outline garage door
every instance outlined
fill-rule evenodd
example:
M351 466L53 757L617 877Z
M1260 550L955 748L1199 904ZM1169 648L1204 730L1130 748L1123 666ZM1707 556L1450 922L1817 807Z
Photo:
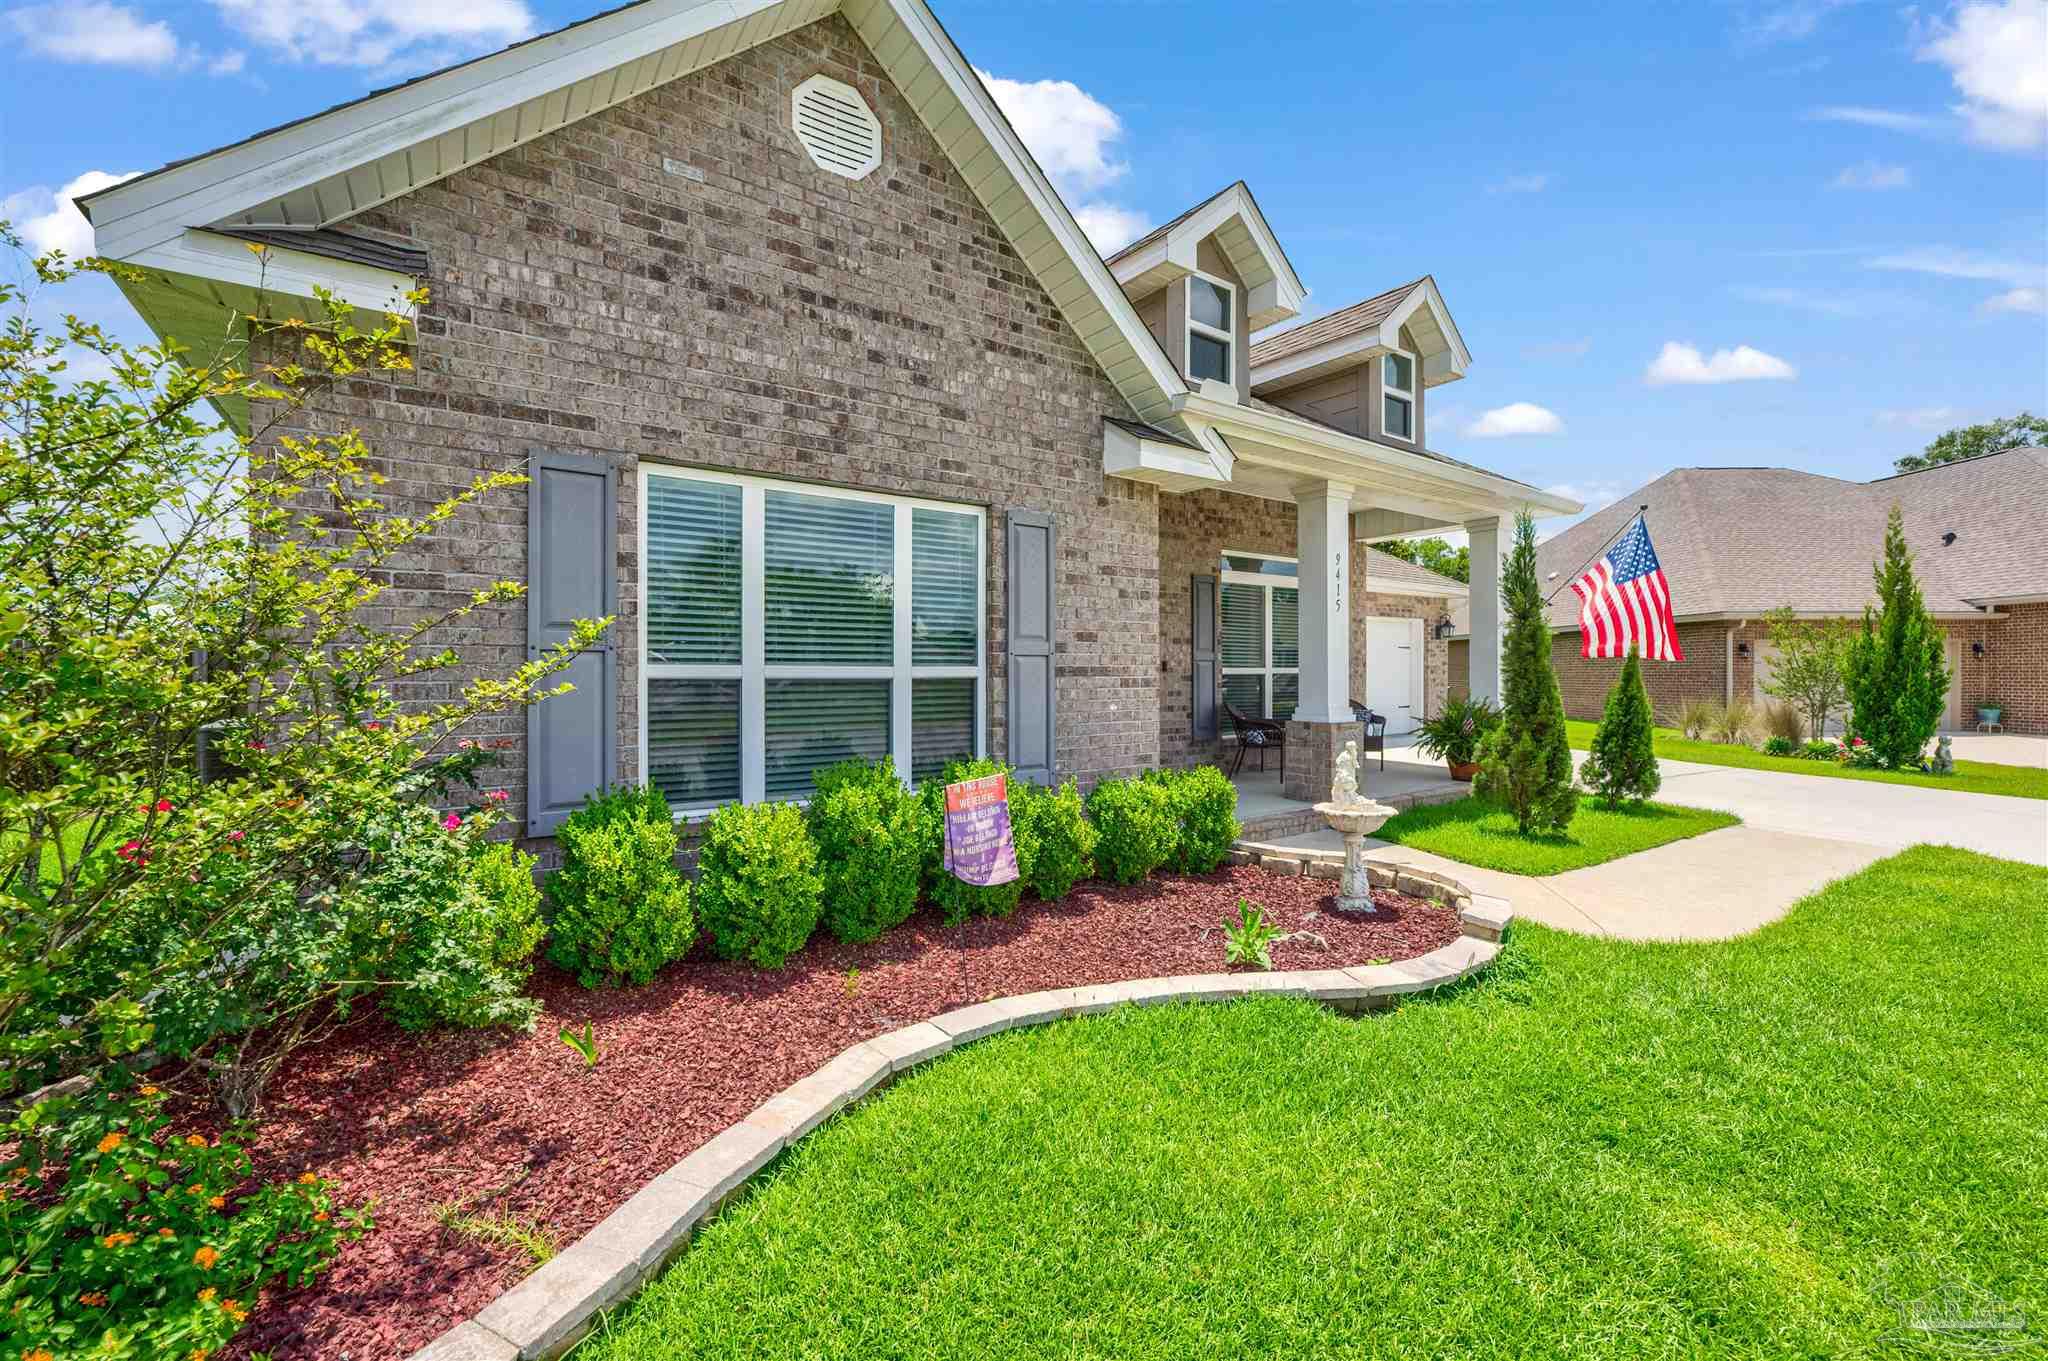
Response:
M1390 735L1411 733L1424 714L1423 677L1423 620L1370 616L1366 620L1367 663L1365 704L1388 719L1386 732Z
M1962 657L1961 639L1949 636L1945 642L1946 659L1950 674L1950 683L1944 705L1943 724L1945 729L1962 731L1961 698L1960 684ZM1768 641L1754 645L1753 694L1756 703L1762 705L1773 701L1766 687L1775 674L1779 649ZM1829 725L1831 733L1840 730L1848 714L1844 711L1836 714Z

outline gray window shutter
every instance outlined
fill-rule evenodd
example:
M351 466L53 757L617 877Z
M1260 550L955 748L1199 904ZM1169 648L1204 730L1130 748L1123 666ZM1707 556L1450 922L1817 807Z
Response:
M1218 718L1217 579L1212 575L1192 575L1191 580L1191 711L1192 736L1199 739L1216 739L1219 734Z
M608 616L616 612L616 474L608 462L593 455L546 452L533 455L529 470L527 638L530 659L565 640L575 620ZM550 698L528 709L526 806L528 836L547 836L592 793L608 786L615 780L618 705L614 653L607 637L555 676L550 684L567 681L576 687L571 694Z
M1041 784L1051 784L1056 763L1055 598L1056 540L1053 519L1048 513L1020 509L1007 512L1008 615L1007 628L1008 760L1020 777Z

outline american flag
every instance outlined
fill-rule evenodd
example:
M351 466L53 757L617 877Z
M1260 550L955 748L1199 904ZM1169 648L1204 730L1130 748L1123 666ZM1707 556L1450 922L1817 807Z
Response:
M1643 517L1639 515L1611 548L1571 585L1581 601L1581 656L1587 658L1623 658L1633 643L1647 660L1683 661L1673 614L1669 586L1654 550Z

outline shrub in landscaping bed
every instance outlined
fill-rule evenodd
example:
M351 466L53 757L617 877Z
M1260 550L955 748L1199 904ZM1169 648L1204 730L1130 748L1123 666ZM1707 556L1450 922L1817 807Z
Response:
M556 837L564 862L547 880L546 896L553 908L549 923L549 957L589 988L624 979L643 985L664 965L685 955L697 935L687 885L676 870L677 833L664 797L652 786L619 788L591 797L557 829Z
M1100 873L1115 884L1136 883L1172 859L1179 840L1179 831L1165 783L1146 779L1110 779L1098 784L1089 796L1085 807L1097 830L1096 864Z
M533 858L507 843L479 843L436 822L430 810L416 809L405 822L408 828L362 885L363 892L383 905L378 922L411 958L402 973L414 981L385 994L385 1009L401 1027L414 1031L438 1023L472 1026L495 1024L530 1025L539 1004L522 996L533 953L543 934L539 894L532 877Z
M1660 789L1661 775L1654 749L1653 719L1649 697L1643 680L1638 649L1631 645L1620 677L1607 698L1604 712L1580 772L1581 780L1614 807L1625 801L1642 803Z
M1785 736L1775 735L1767 739L1762 748L1763 753L1771 756L1790 757L1797 755L1800 750L1799 744Z
M1036 867L1033 818L1019 812L1040 791L1016 778L1008 766L987 758L949 763L939 777L927 779L921 787L921 815L925 893L949 924L960 924L975 915L1004 916L1014 911ZM954 877L944 866L945 828L944 823L945 785L996 775L1008 775L1012 828L1019 878L1008 884L985 886L968 885Z
M807 821L818 850L818 866L823 885L822 920L840 941L856 943L872 940L910 916L916 906L923 863L921 812L917 799L904 787L888 757L876 762L850 760L815 772L816 791L808 806Z
M808 941L821 915L824 887L820 874L818 850L800 810L793 804L732 804L720 808L709 820L699 858L698 904L703 923L719 956L745 960L764 968L779 968Z
M1800 749L1798 754L1805 759L1833 761L1837 759L1840 749L1837 743L1829 739L1817 738L1807 741Z
M1096 830L1086 817L1084 804L1072 779L1052 791L1030 785L1012 786L1012 821L1021 827L1020 835L1032 848L1028 873L1020 863L1020 873L1030 891L1042 901L1056 901L1068 895L1076 882L1094 873L1094 854L1098 839Z
M1150 771L1145 778L1164 787L1176 838L1165 866L1177 872L1209 873L1225 861L1240 831L1235 815L1237 792L1234 784L1216 767L1204 765L1182 770Z

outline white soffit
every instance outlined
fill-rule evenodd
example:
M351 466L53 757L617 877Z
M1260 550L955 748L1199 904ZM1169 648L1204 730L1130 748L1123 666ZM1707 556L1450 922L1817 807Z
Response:
M642 0L587 21L102 191L81 201L103 256L148 268L180 269L162 254L195 226L321 227L333 224L744 50L843 11L1114 384L1142 419L1172 424L1173 400L1187 389L1080 228L923 0Z
M1240 181L1213 197L1139 249L1117 256L1111 269L1130 297L1142 297L1195 270L1198 243L1213 236L1247 290L1248 331L1255 332L1300 314L1309 292L1295 273L1247 187Z

